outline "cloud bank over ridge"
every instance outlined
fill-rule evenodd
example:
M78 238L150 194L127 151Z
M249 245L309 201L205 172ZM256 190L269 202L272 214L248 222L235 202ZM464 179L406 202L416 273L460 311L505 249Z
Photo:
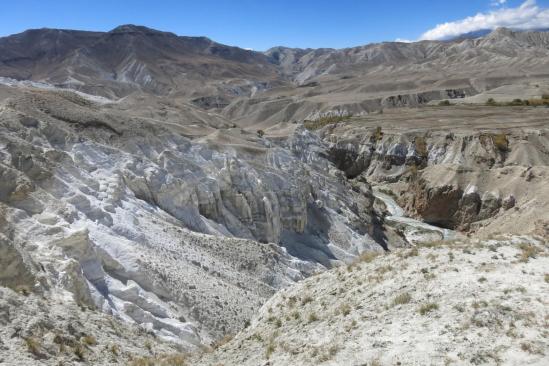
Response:
M467 33L488 29L495 29L499 27L505 27L517 29L530 29L549 28L549 9L541 8L536 2L536 0L526 0L521 6L514 8L501 7L486 13L479 13L461 20L440 24L422 34L419 40L443 40L455 37ZM503 5L506 3L501 1L497 3Z

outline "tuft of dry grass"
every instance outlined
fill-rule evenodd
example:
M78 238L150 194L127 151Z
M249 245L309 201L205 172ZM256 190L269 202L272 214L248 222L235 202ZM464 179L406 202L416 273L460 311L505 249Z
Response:
M414 257L419 255L419 251L417 247L413 247L412 249L404 251L398 253L399 257L403 258L407 258Z
M304 297L303 297L300 304L305 305L309 303L313 302L313 298L309 295L308 295Z
M414 140L414 143L415 149L418 155L422 158L427 158L428 154L427 145L425 137L421 136L416 136Z
M527 262L531 258L536 258L537 254L539 254L540 250L540 249L533 245L528 243L522 243L518 246L521 251L521 252L519 256L519 261L522 262Z
M266 346L265 355L266 359L270 359L271 355L273 354L276 349L275 343L271 342Z
M219 348L226 344L230 342L234 337L233 335L225 335L224 337L218 340L212 344L212 347L215 349Z
M25 296L29 296L31 292L31 288L29 286L25 285L17 285L14 290L18 293Z
M86 345L91 346L95 346L97 343L97 341L95 337L90 335L82 337L81 342L85 344Z
M418 311L421 315L424 315L439 308L438 304L434 303L426 303L421 306Z
M78 359L82 361L83 360L85 359L85 347L80 344L76 344L74 348L73 347L73 352Z
M371 262L381 254L378 252L364 252L357 258L357 262L364 263L369 263Z
M406 304L410 302L411 300L411 296L409 293L405 292L395 297L392 302L393 306Z
M120 349L118 345L114 344L112 344L109 348L110 352L115 356L117 356L119 355Z
M36 356L41 356L41 341L34 337L29 337L24 339L26 345L29 352Z
M311 314L310 312L308 319L308 323L312 323L318 321L319 319L317 315L315 314L317 313L312 312Z
M351 306L349 305L350 304L344 303L340 305L338 310L339 310L340 313L345 316L349 315L351 311Z
M372 137L372 139L374 142L378 142L382 140L383 136L382 128L379 126L377 126Z
M509 142L507 138L507 135L503 133L498 133L500 134L495 134L491 135L491 139L493 144L496 148L498 150L502 152L507 152L509 149Z

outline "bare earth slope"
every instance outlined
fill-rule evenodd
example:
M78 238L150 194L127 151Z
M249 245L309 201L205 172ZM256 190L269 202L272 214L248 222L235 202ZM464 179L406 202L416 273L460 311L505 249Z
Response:
M195 365L401 365L543 365L549 362L547 329L549 281L546 271L549 264L547 243L526 244L521 238L507 239L501 238L497 240L456 242L447 245L431 244L425 247L398 251L377 258L365 257L352 265L340 267L308 279L293 288L281 291L266 303L247 329L212 353L206 353L189 363Z

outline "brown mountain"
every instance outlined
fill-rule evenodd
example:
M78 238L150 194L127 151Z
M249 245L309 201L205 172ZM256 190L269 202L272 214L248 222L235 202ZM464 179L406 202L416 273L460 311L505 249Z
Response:
M186 95L223 94L240 94L277 80L277 70L263 54L219 44L204 37L184 37L139 26L124 25L107 32L91 32L51 29L28 30L22 33L0 39L0 75L12 78L47 82L105 96L120 97L137 90L159 95L165 95L181 93Z

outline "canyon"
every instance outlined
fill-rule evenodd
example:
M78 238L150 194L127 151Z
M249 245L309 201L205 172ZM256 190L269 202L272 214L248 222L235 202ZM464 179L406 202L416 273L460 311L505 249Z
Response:
M549 33L498 29L478 39L376 44L341 50L302 50L277 47L262 53L223 45L202 37L187 37L126 24L104 33L40 28L0 39L0 364L59 364L212 365L423 364L427 363L517 364L517 359L540 365L547 361L547 240L549 236L549 128L547 115ZM410 307L437 304L420 315ZM496 352L488 348L498 336L503 337ZM386 340L398 327L406 336ZM405 292L410 298L404 302L390 303ZM357 346L373 343L370 348L357 352ZM466 352L470 342L476 343L470 355Z

